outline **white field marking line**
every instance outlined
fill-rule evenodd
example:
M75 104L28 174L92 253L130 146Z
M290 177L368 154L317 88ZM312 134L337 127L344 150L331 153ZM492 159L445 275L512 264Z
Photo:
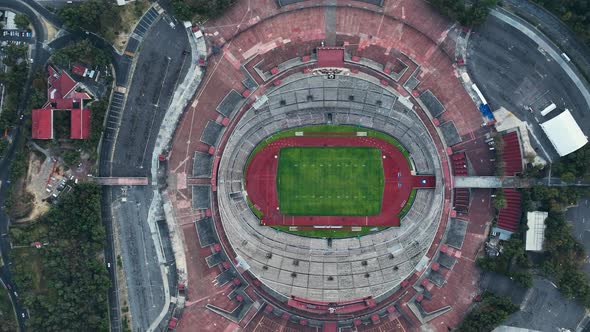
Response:
M198 101L208 85L211 79L214 75L219 65L223 59L223 55L220 55L220 59L215 65L211 74L206 80L202 88L199 90L195 99L197 102L191 115L191 126L189 132L189 143L192 138L192 132L194 121L195 114L197 110L196 107L198 105ZM244 20L246 16L250 11L249 9L244 15L236 28L236 33L239 29L239 26ZM185 153L185 158L188 158L189 154L190 144L187 144L186 155ZM226 48L230 47L233 41L233 39L227 44ZM186 173L187 164L184 168L184 172Z

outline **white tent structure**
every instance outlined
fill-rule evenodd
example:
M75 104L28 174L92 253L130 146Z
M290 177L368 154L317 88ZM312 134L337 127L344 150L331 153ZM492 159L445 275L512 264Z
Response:
M565 111L553 118L545 122L540 125L557 151L560 156L565 156L581 148L588 142L588 138L584 134L568 109L565 110Z
M527 212L527 223L528 229L526 233L526 237L525 248L526 251L542 251L545 234L545 227L546 229L545 221L548 216L548 212L536 211Z

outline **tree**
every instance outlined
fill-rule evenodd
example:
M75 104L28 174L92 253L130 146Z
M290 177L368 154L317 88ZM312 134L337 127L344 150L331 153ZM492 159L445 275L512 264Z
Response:
M574 182L576 178L574 174L571 172L566 172L562 174L560 178L561 178L562 181L570 183Z
M59 12L59 16L66 26L73 29L78 29L85 30L99 34L110 40L114 37L114 31L121 29L121 19L117 9L112 1L94 0L79 2L66 6Z
M17 13L15 16L14 21L15 25L20 29L24 29L23 30L28 28L30 24L30 22L27 16L21 13Z
M71 150L69 150L65 152L63 156L64 162L71 167L75 165L79 160L80 159L80 155L79 152Z
M463 321L457 330L459 332L486 331L491 331L505 320L512 314L519 310L518 306L514 305L509 298L497 296L487 292L482 295L482 302L477 305L473 310L466 315Z
M493 202L494 207L499 210L505 208L506 206L506 198L504 192L502 188L500 188L495 191L495 196Z

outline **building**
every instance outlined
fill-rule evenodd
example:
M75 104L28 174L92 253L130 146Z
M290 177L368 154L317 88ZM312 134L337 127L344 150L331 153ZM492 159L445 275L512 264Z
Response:
M581 148L589 141L568 109L565 110L565 111L551 119L541 124L540 125L548 137L556 151L561 156L567 155Z
M545 222L548 216L548 212L537 211L527 212L527 223L528 229L526 233L525 250L528 251L543 251L543 244L545 235L545 231L546 227Z
M48 66L49 75L48 80L47 101L41 109L32 109L32 139L54 139L53 122L53 117L54 111L70 111L70 139L85 139L89 137L90 131L90 119L91 114L90 110L83 107L84 101L92 99L89 94L81 90L81 85L76 81L65 71L58 72L54 67Z

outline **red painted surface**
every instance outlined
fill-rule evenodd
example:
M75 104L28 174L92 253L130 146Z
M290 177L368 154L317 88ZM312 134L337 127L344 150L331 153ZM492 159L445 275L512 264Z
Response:
M313 225L374 226L400 226L400 219L397 215L400 211L408 198L412 187L430 188L434 187L435 180L434 176L412 176L408 163L400 151L390 144L382 140L371 137L290 137L277 140L264 147L253 159L248 167L246 174L246 189L250 199L262 212L264 216L262 222L266 225L294 225L309 226ZM371 216L285 216L277 208L279 207L276 187L276 180L278 164L278 156L281 149L293 146L362 146L379 148L382 152L385 185L384 189L382 209L379 215ZM423 179L427 183L422 183Z
M319 67L344 67L344 48L331 48L325 47L327 48L317 48L317 62Z
M71 124L70 137L72 139L85 139L89 137L90 131L90 121L91 113L89 109L71 109L71 121L70 126Z
M32 109L32 139L53 139L52 121L53 122L53 109Z

